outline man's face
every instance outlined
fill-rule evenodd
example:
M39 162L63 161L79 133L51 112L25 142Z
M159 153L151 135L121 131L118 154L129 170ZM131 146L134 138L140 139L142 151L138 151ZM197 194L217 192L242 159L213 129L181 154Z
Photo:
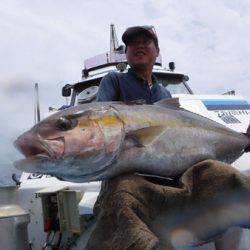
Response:
M142 34L142 35L135 36L133 39L131 39L127 45L127 49L126 54L129 65L133 68L144 68L153 67L154 64L157 56L158 56L159 52L159 48L157 48L154 42L154 40L147 36Z

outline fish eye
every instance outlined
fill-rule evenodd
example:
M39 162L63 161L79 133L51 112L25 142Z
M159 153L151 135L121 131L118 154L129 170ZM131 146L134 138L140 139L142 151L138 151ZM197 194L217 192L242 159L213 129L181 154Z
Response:
M57 121L57 125L60 130L64 131L72 129L77 125L77 120L75 119L69 119L65 117L60 117Z

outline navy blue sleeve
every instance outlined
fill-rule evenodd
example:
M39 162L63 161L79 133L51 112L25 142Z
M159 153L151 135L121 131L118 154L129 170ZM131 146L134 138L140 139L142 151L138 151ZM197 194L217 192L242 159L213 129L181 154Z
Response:
M162 99L169 98L171 98L172 97L169 91L164 87L160 84L159 84L161 91L162 95Z
M118 77L117 77L115 72L110 72L104 77L103 78L101 81L97 95L97 99L95 99L99 102L106 101L118 101L120 96L119 87L119 82Z

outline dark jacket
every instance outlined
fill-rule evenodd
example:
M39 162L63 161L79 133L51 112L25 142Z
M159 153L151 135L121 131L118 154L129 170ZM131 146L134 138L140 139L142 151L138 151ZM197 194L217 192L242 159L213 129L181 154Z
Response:
M153 74L152 77L152 81L153 85L150 89L147 82L135 73L134 69L129 69L127 73L111 72L104 77L101 82L97 96L97 101L121 101L125 102L132 101L140 99L144 99L147 104L152 104L157 101L167 98L171 98L171 95L168 90L163 87L162 85L158 84L157 79Z

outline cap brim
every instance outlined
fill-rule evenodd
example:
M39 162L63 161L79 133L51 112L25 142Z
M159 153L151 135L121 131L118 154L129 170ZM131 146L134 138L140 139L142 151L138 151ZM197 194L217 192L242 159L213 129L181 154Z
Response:
M153 40L157 40L157 38L148 30L142 27L134 27L127 29L123 34L122 36L122 40L126 46L128 43L130 39L140 34L144 34L153 39Z

